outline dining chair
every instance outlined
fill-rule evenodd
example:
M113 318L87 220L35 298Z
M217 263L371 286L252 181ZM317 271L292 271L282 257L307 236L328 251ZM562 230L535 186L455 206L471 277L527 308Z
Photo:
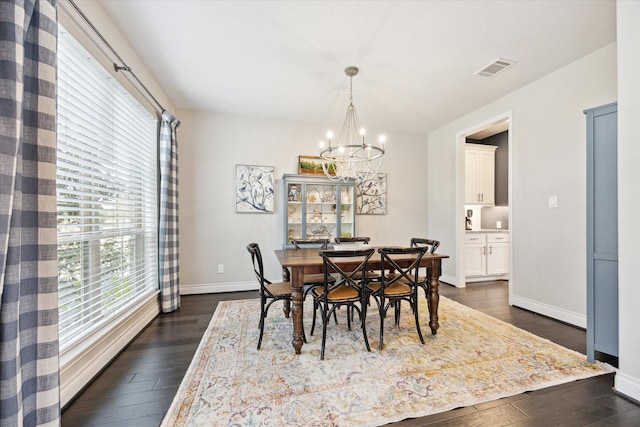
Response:
M251 243L246 247L251 256L254 271L260 286L260 315L259 326L260 332L257 347L259 351L263 339L265 318L267 317L268 311L272 304L277 301L292 301L292 291L291 282L281 282L275 283L268 280L264 276L263 260L258 243ZM303 339L306 343L306 338L303 330ZM285 312L286 317L289 317L288 312Z
M324 360L327 333L327 327L330 317L335 314L336 309L345 306L347 310L347 327L350 331L354 311L358 312L363 335L367 351L371 351L366 331L366 316L367 312L366 289L366 274L368 261L376 250L372 249L356 250L322 251L324 281L323 286L315 288L311 291L314 298L314 311L311 330L312 336L315 328L317 314L319 310L323 327L320 358ZM337 279L334 283L328 279L333 275L337 275Z
M410 247L406 248L390 247L377 249L381 259L381 268L396 271L393 276L383 276L379 282L368 282L366 286L368 300L373 297L378 308L380 324L379 350L382 350L384 337L384 322L388 309L394 307L394 324L399 325L402 301L408 302L414 314L416 328L420 341L424 345L424 339L421 332L419 321L418 301L419 271L420 261L428 249L424 247ZM407 257L411 258L409 265L403 267L404 263L398 263L396 256Z
M433 254L440 244L441 243L437 240L422 238L415 238L415 237L411 239L411 247L424 247L428 248L427 253ZM429 296L429 281L427 275L419 277L419 285L424 291L425 295L430 305Z
M309 293L316 287L322 287L324 283L324 273L313 273L311 274L304 274L303 283L303 299L306 299ZM328 249L329 239L295 239L290 241L296 250L309 248ZM335 277L329 276L328 280L335 283ZM337 324L337 316L334 311L334 319Z
M296 250L301 249L313 248L322 249L328 249L329 239L295 239L290 241ZM316 273L314 274L305 274L303 283L304 289L304 297L305 299L313 287L322 286L324 282L324 275L321 273ZM335 277L330 277L329 280L335 281Z
M335 242L340 245L341 244L370 244L370 237L359 236L361 237L335 237ZM370 270L366 272L367 279L372 280L380 280L382 272L377 270Z

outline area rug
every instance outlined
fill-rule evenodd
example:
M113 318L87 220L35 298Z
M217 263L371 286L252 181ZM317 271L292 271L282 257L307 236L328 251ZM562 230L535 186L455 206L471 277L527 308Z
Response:
M426 300L422 299L420 305L425 344L421 344L416 332L411 311L407 306L402 311L400 328L386 321L384 348L378 351L378 312L370 308L367 326L372 351L367 353L359 327L347 331L345 312L330 324L324 362L320 360L321 328L316 328L315 336L309 336L311 314L309 304L305 307L305 326L308 342L296 356L291 345L292 321L284 317L280 306L274 304L269 312L261 350L256 350L258 336L259 300L220 302L162 425L167 426L374 426L472 405L558 384L611 372L614 368L603 363L589 364L584 356L441 296L439 309L440 329L435 337L429 331Z

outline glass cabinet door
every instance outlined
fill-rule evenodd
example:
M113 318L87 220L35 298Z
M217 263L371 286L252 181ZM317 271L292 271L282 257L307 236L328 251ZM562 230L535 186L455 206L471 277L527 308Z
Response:
M302 223L303 207L302 201L303 193L303 184L294 182L286 184L287 198L286 227L287 225L287 243L294 239L300 239L304 238L303 235Z
M339 200L340 204L340 222L339 237L351 237L355 236L355 204L354 186L340 185L340 196Z
M325 239L333 240L336 235L337 222L336 211L337 196L336 195L337 185L319 185L307 183L305 187L306 205L306 239Z
M355 235L355 188L353 183L335 183L326 178L295 175L284 175L284 180L286 195L285 230L285 247L291 247L291 239L328 239L332 244L337 236L348 237Z

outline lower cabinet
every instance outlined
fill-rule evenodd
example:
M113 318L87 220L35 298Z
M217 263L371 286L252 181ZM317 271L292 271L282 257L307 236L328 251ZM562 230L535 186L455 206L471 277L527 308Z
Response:
M467 233L465 237L465 275L468 281L477 281L501 279L508 278L509 270L509 234L505 232L503 233Z

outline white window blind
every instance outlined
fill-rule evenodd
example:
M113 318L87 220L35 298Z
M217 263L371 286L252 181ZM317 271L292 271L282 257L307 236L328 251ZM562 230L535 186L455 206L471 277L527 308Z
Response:
M71 36L61 28L59 34L58 57L57 188L60 343L62 348L90 333L111 319L116 318L142 298L157 290L157 119L146 110Z

